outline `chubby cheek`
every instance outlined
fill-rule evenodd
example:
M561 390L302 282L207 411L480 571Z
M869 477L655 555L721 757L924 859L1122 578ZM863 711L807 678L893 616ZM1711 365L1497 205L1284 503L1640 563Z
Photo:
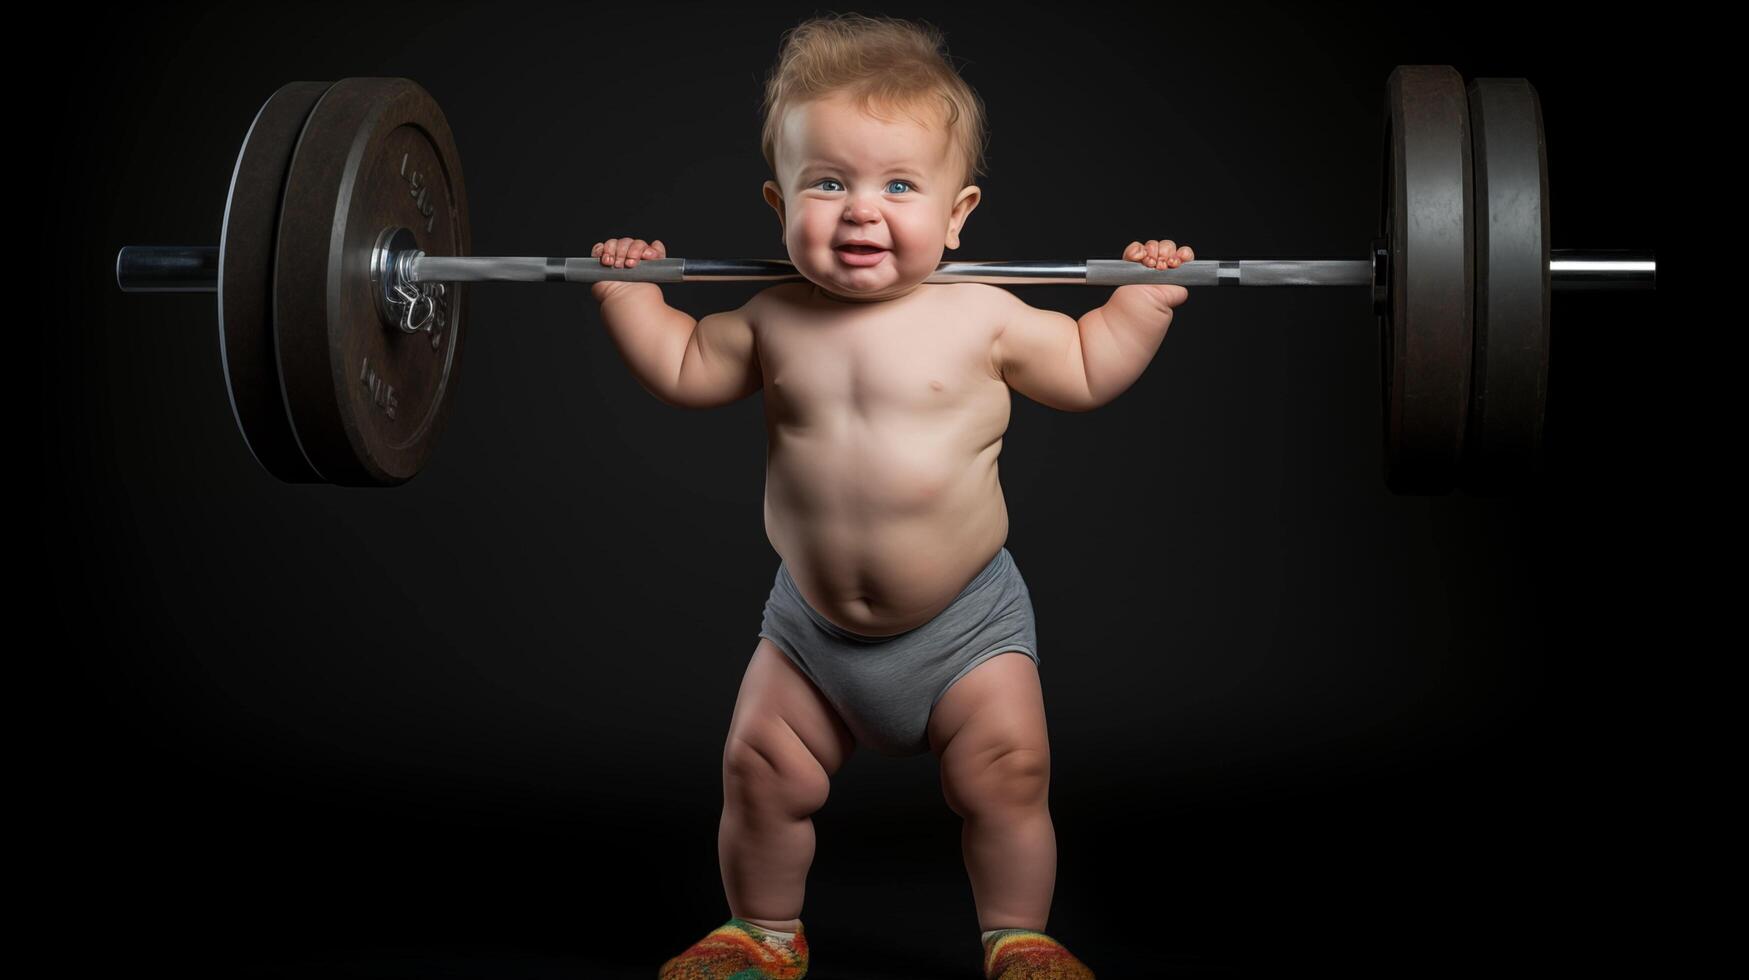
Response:
M944 236L940 228L908 228L895 230L894 242L900 258L905 265L932 269L941 260L944 250Z
M933 212L923 213L920 208L917 213L908 213L896 218L891 224L894 240L902 247L915 252L944 251L947 234L947 216Z
M791 248L800 251L808 251L818 255L829 256L837 230L836 211L832 214L815 212L803 214L801 221L793 228L789 236Z

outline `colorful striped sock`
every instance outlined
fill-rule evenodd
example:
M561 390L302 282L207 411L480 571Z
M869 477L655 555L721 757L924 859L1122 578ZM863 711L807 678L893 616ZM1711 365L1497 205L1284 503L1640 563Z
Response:
M664 963L659 971L659 980L801 980L808 970L808 947L803 928L799 923L793 935L776 932L732 916L728 922L714 930L677 956Z
M1032 980L1095 980L1093 972L1058 942L1041 932L1017 928L989 930L982 934L984 949L984 971L986 980L1011 980L1022 977Z

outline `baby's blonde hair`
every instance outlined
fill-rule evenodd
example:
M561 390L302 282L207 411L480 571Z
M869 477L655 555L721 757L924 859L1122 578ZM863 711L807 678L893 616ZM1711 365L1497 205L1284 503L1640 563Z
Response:
M951 148L958 151L963 161L963 186L973 183L984 170L988 134L983 101L949 62L943 33L929 23L851 13L815 16L784 32L778 59L766 81L763 106L762 152L775 178L777 140L787 110L840 92L849 95L858 109L881 118L871 107L896 109L925 127L945 117ZM920 106L940 109L934 120L920 118L910 110Z

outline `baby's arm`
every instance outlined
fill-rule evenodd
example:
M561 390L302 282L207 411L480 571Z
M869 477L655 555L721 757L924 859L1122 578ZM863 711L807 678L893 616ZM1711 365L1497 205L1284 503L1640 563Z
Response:
M600 302L603 320L609 333L640 385L664 403L687 408L709 408L733 403L760 389L762 380L755 358L753 331L748 312L757 296L736 310L711 314L699 320L666 304L659 287L653 283L603 282L594 284L591 291ZM660 258L666 254L659 240L648 246L641 240L621 239L597 244L592 252L608 265L623 268L635 267L638 258Z
M762 387L762 376L755 354L754 334L749 312L758 295L737 309L708 315L698 321L688 341L670 402L681 407L700 409L718 407L739 401Z
M998 371L1009 387L1044 405L1066 411L1088 411L1112 401L1138 379L1159 349L1172 319L1172 309L1186 300L1188 291L1177 285L1127 285L1117 288L1106 305L1089 312L1078 321L1055 311L1035 309L1004 289L996 289L1000 321L992 355ZM1123 256L1151 267L1171 268L1194 257L1189 247L1159 255L1155 241L1144 247L1135 242Z
M1034 308L1003 288L990 286L999 318L992 359L999 374L1010 388L1041 404L1063 411L1082 412L1097 407L1086 375L1078 322L1062 313Z

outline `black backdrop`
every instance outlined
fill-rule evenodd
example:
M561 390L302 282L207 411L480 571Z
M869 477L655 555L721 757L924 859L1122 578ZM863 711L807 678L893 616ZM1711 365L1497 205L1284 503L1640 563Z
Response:
M677 256L780 256L777 223L760 197L759 88L782 30L819 8L929 18L990 108L990 173L959 258L1115 258L1129 240L1170 237L1212 256L1361 256L1376 230L1383 84L1394 64L1452 64L1465 76L1528 76L1542 95L1557 247L1649 247L1668 141L1651 11L1546 23L1533 6L1173 5L452 5L399 6L163 7L48 15L69 65L27 101L24 123L49 149L40 179L49 289L35 291L39 452L18 595L54 684L20 693L44 720L22 744L42 778L47 910L75 925L74 963L169 964L186 976L641 976L728 916L715 859L722 740L778 561L762 531L763 432L759 397L706 413L664 407L630 378L582 286L476 287L457 411L427 471L394 492L280 485L254 464L229 415L210 296L128 296L113 286L114 252L129 243L216 243L235 150L259 104L286 80L401 74L432 91L457 134L478 254L580 255L606 235L661 236ZM1653 685L1621 638L1636 622L1618 569L1636 544L1616 520L1642 479L1623 440L1639 410L1618 394L1654 299L1558 296L1547 426L1551 481L1521 499L1393 497L1379 478L1377 327L1359 290L1199 291L1136 386L1096 413L1066 415L1017 397L1001 463L1014 555L1035 597L1051 740L1059 869L1050 929L1106 978L1336 969L1365 973L1618 963L1641 937L1628 844L1640 815L1618 788L1651 751L1627 716ZM818 976L975 977L977 918L933 758L889 759L863 749L833 781L804 910ZM757 286L666 286L669 302L696 315L740 304ZM1108 290L1017 286L1025 300L1079 316Z

